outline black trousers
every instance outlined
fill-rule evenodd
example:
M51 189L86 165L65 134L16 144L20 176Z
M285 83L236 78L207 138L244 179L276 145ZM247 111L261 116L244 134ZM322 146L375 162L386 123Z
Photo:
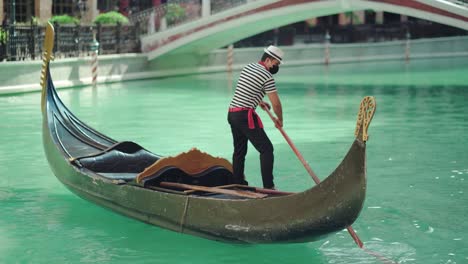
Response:
M234 148L233 157L233 169L235 178L245 179L244 173L245 163L245 157L247 153L248 141L250 141L260 154L261 171L263 184L263 188L270 188L274 187L273 176L273 162L274 164L273 146L270 140L266 134L263 128L260 128L258 122L256 114L254 112L254 117L255 129L249 129L248 124L248 111L241 111L237 112L228 112L228 121L231 127Z

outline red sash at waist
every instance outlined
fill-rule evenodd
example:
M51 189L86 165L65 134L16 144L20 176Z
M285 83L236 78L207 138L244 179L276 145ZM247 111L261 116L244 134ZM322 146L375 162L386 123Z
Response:
M249 129L254 129L255 127L253 116L255 114L256 117L258 122L259 128L263 128L263 126L262 122L260 118L253 108L235 107L233 108L229 108L229 112L233 112L248 111L248 123Z

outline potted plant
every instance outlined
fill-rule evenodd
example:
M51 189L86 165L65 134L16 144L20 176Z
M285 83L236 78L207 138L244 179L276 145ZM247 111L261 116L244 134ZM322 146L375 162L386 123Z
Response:
M74 24L79 24L80 22L80 20L78 18L67 15L61 15L57 16L53 16L49 21L50 23L55 24L65 25Z
M0 44L5 44L7 40L7 31L6 31L2 28L0 28Z
M172 25L176 24L180 22L184 19L186 15L186 11L183 7L178 4L171 3L166 5L166 12L165 17L168 25Z
M111 11L109 12L103 13L98 15L94 20L93 22L97 24L100 24L115 25L119 23L122 24L129 24L129 19L120 13L115 11Z

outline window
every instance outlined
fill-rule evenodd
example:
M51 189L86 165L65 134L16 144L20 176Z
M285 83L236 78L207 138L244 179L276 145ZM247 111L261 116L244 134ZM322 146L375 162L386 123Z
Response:
M136 13L153 7L153 1L151 0L132 0L129 2L131 13Z
M400 23L401 21L401 15L399 14L394 13L384 12L384 22L385 24Z
M368 24L376 24L376 15L375 11L371 10L365 10L365 23Z
M65 0L53 0L52 9L52 14L55 15L65 15L65 14L73 16L74 12L74 5L76 5L75 1Z
M23 23L31 21L32 16L34 16L34 0L16 0L15 3L15 21L18 23ZM11 13L11 0L5 0L4 3L4 7L5 17L10 17Z
M318 25L323 26L329 26L338 25L339 23L339 15L337 14L333 15L332 15L320 17L317 18Z
M143 10L148 9L153 7L153 1L147 0L144 0L140 1L140 9Z
M117 0L99 0L101 1L97 1L97 7L100 13L106 13L104 12L114 11L119 9L119 1Z

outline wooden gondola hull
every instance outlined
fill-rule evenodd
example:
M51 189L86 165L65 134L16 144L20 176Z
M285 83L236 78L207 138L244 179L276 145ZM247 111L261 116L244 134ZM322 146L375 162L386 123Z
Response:
M365 98L374 109L369 112L362 101L356 131L356 138L346 156L333 173L319 184L303 192L286 195L275 195L259 198L241 198L209 196L151 188L133 179L114 178L104 175L105 172L85 166L80 158L107 154L117 142L87 126L72 114L61 101L56 92L50 74L48 65L53 47L53 27L49 24L46 31L46 35L42 81L43 142L45 153L52 171L64 185L79 196L94 203L141 221L178 232L194 235L215 240L237 243L281 243L314 241L350 226L357 218L362 209L366 191L366 152L367 128L375 110L375 103L373 99ZM159 159L160 157L138 146L138 151L144 150L144 156L129 154L134 152L120 153L126 163L133 166L137 162L145 161L143 168L138 167L138 174L146 168L146 160ZM128 173L120 170L112 173ZM125 146L136 146L135 142Z
M54 173L61 182L80 197L123 214L151 224L175 231L227 242L246 243L275 243L316 241L324 236L343 229L353 223L361 210L365 196L365 144L356 140L347 156L334 173L320 184L302 193L268 199L226 200L181 195L156 191L128 184L121 184L72 166L57 147L49 131L49 124L44 122L44 146L48 160Z

